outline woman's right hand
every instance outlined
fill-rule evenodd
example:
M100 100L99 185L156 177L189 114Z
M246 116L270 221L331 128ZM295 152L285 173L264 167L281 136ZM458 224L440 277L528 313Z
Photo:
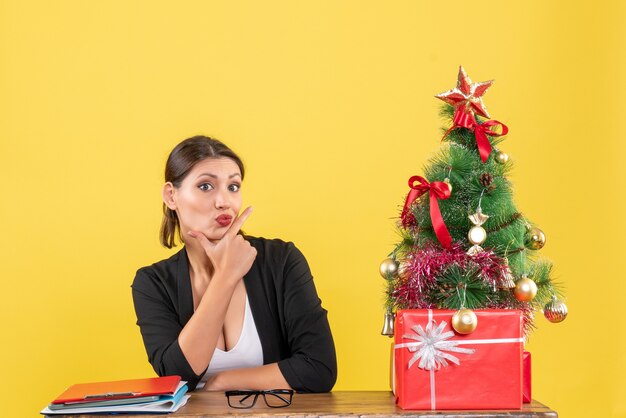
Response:
M255 248L238 233L249 216L252 211L252 207L248 207L238 216L235 219L223 237L216 243L209 241L205 235L198 231L189 231L188 234L192 237L196 239L205 251L214 268L214 277L219 277L233 284L239 281L250 269L256 257L257 252Z

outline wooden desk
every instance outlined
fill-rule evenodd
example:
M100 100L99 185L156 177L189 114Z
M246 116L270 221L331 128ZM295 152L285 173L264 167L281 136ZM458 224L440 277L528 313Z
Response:
M456 418L462 417L485 418L509 417L526 418L557 418L557 413L541 403L535 401L531 404L524 404L523 410L505 411L424 411L403 410L395 406L395 399L390 391L337 391L332 393L320 394L295 394L291 405L284 408L268 408L261 398L252 409L234 409L229 407L225 396L223 392L193 392L187 404L174 414L162 415L138 415L143 418L166 418L231 417L235 416L294 417L302 418L325 417L329 418L362 416L371 417L383 417ZM84 418L97 416L80 415Z

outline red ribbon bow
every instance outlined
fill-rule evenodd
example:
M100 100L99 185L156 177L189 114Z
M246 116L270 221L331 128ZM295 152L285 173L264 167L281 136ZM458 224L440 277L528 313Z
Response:
M486 135L493 136L502 136L508 134L508 127L504 124L495 120L490 120L480 124L477 123L473 115L460 108L458 108L455 112L453 120L454 126L448 130L444 136L444 139L451 130L460 127L466 128L474 131L479 152L482 162L486 162L492 150L492 147ZM488 128L499 126L500 125L502 129L501 133L496 132Z
M449 186L443 182L437 181L430 183L424 178L420 176L412 176L409 180L408 184L411 189L407 196L401 217L402 223L404 227L408 226L414 218L410 208L413 202L419 197L428 191L430 192L430 213L432 224L438 239L443 247L447 249L451 246L452 239L443 220L438 203L438 199L448 199L451 194Z

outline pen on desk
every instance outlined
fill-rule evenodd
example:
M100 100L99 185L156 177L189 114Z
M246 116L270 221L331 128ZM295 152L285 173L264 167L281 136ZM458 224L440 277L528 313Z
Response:
M106 392L108 393L98 394L86 395L83 399L102 398L118 397L127 396L137 396L141 394L142 393L130 392Z

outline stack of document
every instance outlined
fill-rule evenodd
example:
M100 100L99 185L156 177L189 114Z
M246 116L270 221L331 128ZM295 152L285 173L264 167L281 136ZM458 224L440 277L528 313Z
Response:
M189 398L186 382L182 381L180 376L166 376L164 377L78 384L71 386L51 403L41 411L41 414L50 415L75 414L108 414L131 413L164 413L175 412L186 403Z

